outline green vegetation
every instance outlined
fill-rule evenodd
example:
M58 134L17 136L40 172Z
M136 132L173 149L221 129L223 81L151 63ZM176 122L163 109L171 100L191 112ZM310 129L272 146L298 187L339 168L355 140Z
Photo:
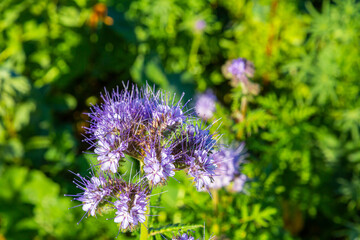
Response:
M159 233L165 233L168 237L178 233L178 229L193 229L198 239L203 235L205 222L206 239L212 234L222 239L360 239L360 2L353 0L323 1L237 0L111 0L102 2L79 0L1 0L0 8L0 239L113 239L119 230L117 225L105 217L87 218L77 225L84 212L81 208L67 209L77 204L62 195L78 193L72 182L73 176L67 169L86 175L92 157L83 153L89 147L82 141L87 118L90 105L101 102L100 93L104 88L110 89L129 80L139 85L149 84L179 93L186 92L185 99L194 98L196 93L211 88L218 98L215 115L208 123L216 122L214 128L220 133L225 144L245 141L250 156L242 171L251 179L246 184L245 193L232 193L222 189L211 196L186 187L191 183L183 174L179 174L166 186L159 190L168 192L152 198L152 205L165 207L152 210L150 237L163 239ZM260 86L259 94L245 93L241 86L232 87L229 80L222 75L222 67L227 60L242 57L254 63L255 75L252 81ZM120 233L118 239L139 239L136 233ZM196 30L195 25L198 20L203 20L207 23L203 30Z

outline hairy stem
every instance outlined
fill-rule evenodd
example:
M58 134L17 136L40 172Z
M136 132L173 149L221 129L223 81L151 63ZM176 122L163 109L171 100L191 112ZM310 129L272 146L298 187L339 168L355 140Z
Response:
M148 203L147 208L145 215L146 213L146 218L145 222L141 225L140 234L140 240L147 240L149 236L148 227L148 223L149 217L147 215L149 214L150 210L149 204Z
M147 209L145 213L145 221L142 225L141 223L140 236L140 240L147 240L149 238L149 234L148 230L149 228L148 224L150 211L150 198L149 196L147 207ZM142 173L144 173L143 168L144 164L141 160L140 163L140 169Z

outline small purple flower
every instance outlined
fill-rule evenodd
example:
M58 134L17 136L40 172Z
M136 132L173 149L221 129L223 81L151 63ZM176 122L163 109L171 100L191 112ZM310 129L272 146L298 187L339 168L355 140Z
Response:
M230 65L229 63L226 70L229 73L234 77L241 81L247 81L247 77L253 77L254 72L254 68L252 63L249 61L243 58L239 58L237 59L231 60Z
M82 202L82 208L85 212L90 214L91 216L95 216L98 205L102 202L108 197L111 196L113 189L107 182L104 176L100 176L98 177L92 176L90 180L81 176L79 173L75 175L80 179L75 179L74 182L79 189L84 191L75 195L65 195L68 196L73 196L75 200Z
M174 125L181 124L185 118L185 117L181 109L177 106L173 106L171 107L167 105L160 104L157 107L153 112L153 119L158 122L159 122L166 127L170 127Z
M144 158L144 170L146 178L150 181L151 185L156 185L160 183L165 183L169 176L170 177L171 177L175 175L174 168L175 170L174 161L174 157L171 153L171 149L169 148L164 147L158 155L153 147L149 152L148 152Z
M195 110L198 116L204 120L207 120L213 117L213 115L216 109L216 97L213 93L213 92L209 90L202 94L200 94L198 95L195 106Z
M235 87L240 86L241 84L243 93L246 94L250 93L251 94L256 95L259 93L260 89L259 85L256 83L251 82L248 78L254 76L254 67L253 63L243 58L238 58L236 59L230 60L225 63L222 68L222 70L223 74L226 78L231 79L231 84Z
M195 24L195 28L196 30L201 32L202 31L206 28L207 24L206 23L203 19L200 19L196 21Z
M213 160L212 156L208 156L208 152L204 150L201 151L195 150L194 155L194 157L189 158L189 173L194 179L194 181L196 185L197 190L200 191L207 190L209 185L210 185L213 180L214 171L217 167Z
M136 227L140 223L144 223L146 218L145 216L147 208L148 200L148 191L140 186L142 185L130 183L125 185L121 191L121 193L117 201L114 202L114 206L116 210L116 216L113 221L120 224L120 229L125 230L132 229Z
M106 171L110 171L114 173L116 173L118 168L119 162L119 160L125 156L124 153L125 151L128 147L128 143L124 141L123 142L115 135L110 135L109 137L98 140L98 144L94 151L98 156L97 158L98 160L101 165L101 170Z

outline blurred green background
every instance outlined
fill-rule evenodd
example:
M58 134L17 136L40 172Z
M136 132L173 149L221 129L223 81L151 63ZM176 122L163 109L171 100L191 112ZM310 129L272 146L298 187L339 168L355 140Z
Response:
M63 194L74 194L79 191L72 183L73 176L68 169L84 174L88 172L90 157L83 153L89 147L82 142L89 106L101 102L99 97L104 88L110 89L128 80L139 85L154 84L159 88L180 93L185 92L186 99L212 88L218 99L217 110L212 120L220 118L222 123L218 130L227 144L245 140L250 155L243 171L251 179L246 185L245 193L232 193L220 189L217 203L206 193L199 193L183 175L176 175L181 182L170 181L157 205L163 207L152 220L154 228L176 223L206 225L206 236L216 235L216 239L360 239L360 5L358 1L346 0L331 1L273 0L112 0L99 2L90 0L0 0L0 239L113 239L119 230L116 224L102 217L85 219L76 226L83 213L82 208L68 209L76 204ZM246 96L248 102L246 112L241 110L241 102L244 97L240 87L233 88L222 75L221 68L226 61L241 56L253 62L256 68L254 80L261 88L258 96ZM198 20L206 21L206 28L196 31L195 26ZM119 239L137 239L136 234L119 234ZM199 238L204 232L200 227L195 233Z

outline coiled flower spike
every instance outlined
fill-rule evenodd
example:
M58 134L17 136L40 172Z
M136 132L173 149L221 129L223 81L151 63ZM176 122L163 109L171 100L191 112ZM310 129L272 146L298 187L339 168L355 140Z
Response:
M124 231L128 230L132 230L137 227L140 223L144 223L146 216L146 212L149 199L150 189L145 186L141 181L136 183L128 182L121 182L121 185L119 193L119 197L116 197L116 201L113 203L113 207L116 211L115 213L114 222L120 224L120 230Z
M156 185L160 183L165 183L168 178L169 177L173 177L175 174L174 170L175 170L174 162L175 160L170 148L162 148L161 152L157 153L153 146L146 155L144 159L144 167L143 169L147 178L152 185Z
M105 176L100 173L98 177L96 177L93 172L90 179L83 177L79 174L71 173L75 174L78 178L73 181L78 188L84 191L75 195L64 195L74 197L73 201L74 200L82 202L82 204L77 206L82 206L82 209L86 212L79 222L81 221L86 214L93 216L95 216L99 204L103 202L112 195L113 191L113 187L110 185L108 183Z

